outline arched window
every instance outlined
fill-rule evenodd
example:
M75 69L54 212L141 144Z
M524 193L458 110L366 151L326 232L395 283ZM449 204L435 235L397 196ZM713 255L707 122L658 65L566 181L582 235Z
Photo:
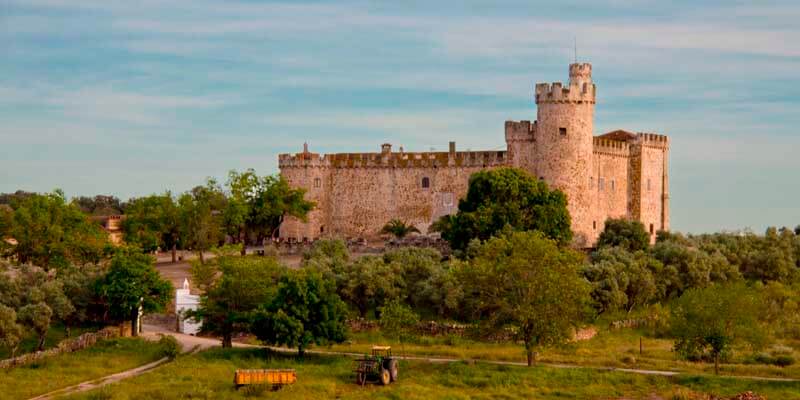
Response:
M423 189L431 187L430 186L430 179L427 177L423 177L421 182L421 186Z

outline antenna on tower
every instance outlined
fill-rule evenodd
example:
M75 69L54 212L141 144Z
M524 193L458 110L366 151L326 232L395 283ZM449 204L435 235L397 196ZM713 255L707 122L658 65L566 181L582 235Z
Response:
M575 35L574 40L574 63L577 63L577 38Z

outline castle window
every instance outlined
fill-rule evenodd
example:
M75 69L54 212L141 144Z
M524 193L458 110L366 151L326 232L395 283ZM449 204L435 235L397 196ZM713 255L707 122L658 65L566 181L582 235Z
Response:
M596 222L597 221L593 221L593 230L596 230L597 229Z
M605 190L604 189L604 178L600 177L599 179L598 177L598 189L601 191Z
M321 234L324 233L324 225L322 226L320 226L320 232Z
M321 179L319 178L315 178L314 181L314 187L317 188L321 187Z
M567 134L567 128L563 127L561 127L560 126L559 131L560 136L566 136Z
M615 181L613 178L611 181L611 189L612 191L615 190Z
M651 223L649 226L649 230L651 235L654 234L654 225Z
M430 179L427 177L423 177L421 182L421 186L424 190L425 189L430 187Z

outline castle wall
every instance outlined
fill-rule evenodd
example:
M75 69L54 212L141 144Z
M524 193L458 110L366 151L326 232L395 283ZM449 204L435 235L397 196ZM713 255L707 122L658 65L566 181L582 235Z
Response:
M389 220L397 218L414 225L422 232L426 232L432 222L442 216L457 211L458 200L466 194L469 177L476 172L506 164L506 151L494 152L404 153L331 154L320 158L322 167L316 169L302 163L302 154L282 160L281 172L292 184L307 187L314 184L312 179L322 172L325 187L318 192L309 191L307 198L318 202L318 206L309 217L309 223L303 223L295 219L286 220L281 229L281 237L301 240L328 236L341 237L374 237ZM426 177L428 187L423 187L423 181Z
M605 221L609 218L629 218L629 200L631 195L630 176L630 149L628 143L594 138L593 174L589 179L590 190L596 193L594 204L591 208L592 220L591 234L589 238L590 242L594 243L604 228Z
M632 217L640 220L651 235L651 241L655 242L655 234L660 230L669 230L669 225L667 164L669 144L668 137L661 135L644 133L638 135L632 147L632 172L631 176L632 194Z
M534 138L537 126L535 120L533 124L529 121L505 121L505 137L507 145L508 161L508 165L519 168L530 168L534 163L535 152L534 145Z

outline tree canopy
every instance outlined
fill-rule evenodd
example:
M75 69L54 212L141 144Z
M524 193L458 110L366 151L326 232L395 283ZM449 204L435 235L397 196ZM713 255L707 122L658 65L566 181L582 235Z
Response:
M563 245L572 241L571 221L567 206L567 199L563 192L549 189L546 183L517 168L500 168L476 172L470 177L467 195L459 201L457 214L444 216L433 225L432 230L438 230L454 249L464 250L472 239L486 240L495 235L507 226L518 231L526 231L535 230Z
M605 228L598 238L597 247L611 247L618 246L630 251L646 250L649 246L650 242L650 237L641 221L624 218L611 218L605 221Z
M536 349L563 342L570 338L574 328L582 321L589 298L589 287L579 274L579 267L583 256L571 250L560 248L556 242L537 231L521 232L508 232L498 237L493 237L475 249L476 256L466 265L462 273L466 296L471 299L475 316L485 328L491 331L510 329L515 333L516 338L524 343L529 366L535 361Z
M126 243L139 246L144 252L152 252L159 248L173 250L173 263L175 260L175 250L182 242L180 211L171 193L167 192L161 195L156 194L130 200L126 209L125 219L122 220L121 226Z

